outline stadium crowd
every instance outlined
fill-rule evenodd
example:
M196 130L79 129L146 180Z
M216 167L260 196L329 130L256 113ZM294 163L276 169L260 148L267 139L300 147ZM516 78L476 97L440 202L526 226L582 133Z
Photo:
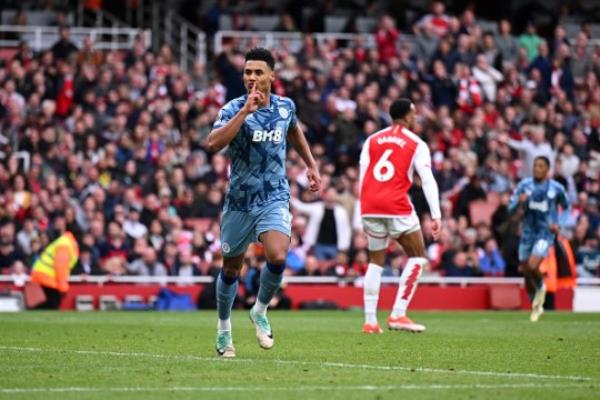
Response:
M307 34L300 51L293 51L283 43L274 50L278 63L274 93L293 98L304 131L319 162L325 188L319 196L309 192L300 158L290 150L287 168L292 189L293 233L287 268L288 274L353 276L362 275L367 266L367 243L357 211L358 157L364 138L389 124L388 107L395 98L407 95L416 104L418 118L413 130L427 141L442 199L444 226L440 242L432 242L427 206L417 180L411 196L420 215L431 261L430 273L451 276L517 276L518 221L506 211L511 191L520 178L530 176L533 157L544 154L552 161L554 177L566 187L573 205L561 222L562 234L569 238L577 259L579 276L598 276L600 224L600 47L592 48L586 26L570 41L559 24L550 40L541 39L532 23L517 37L508 20L499 21L497 33L483 31L470 8L457 16L446 15L442 2L433 2L432 11L413 24L414 38L408 41L390 16L382 16L375 33L377 48L367 48L361 40L343 45L330 39L319 45ZM219 217L227 185L227 154L209 154L203 145L222 104L246 92L241 79L245 52L257 42L232 40L206 65L198 63L189 73L182 71L170 48L164 45L157 54L148 51L141 35L130 52L96 51L90 38L78 49L69 38L69 27L63 27L60 40L50 49L35 55L24 41L13 58L0 63L0 272L18 276L26 273L44 246L67 229L80 241L81 256L75 273L86 274L195 276L213 273L220 262ZM402 250L392 245L388 250L386 270L391 275L405 264ZM247 268L256 268L263 258L258 244L248 252Z

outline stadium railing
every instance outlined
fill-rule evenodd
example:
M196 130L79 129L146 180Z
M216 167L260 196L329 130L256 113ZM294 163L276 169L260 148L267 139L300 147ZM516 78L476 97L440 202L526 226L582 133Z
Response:
M161 21L161 28L163 33L162 40L178 53L179 57L180 67L186 71L191 69L196 61L206 65L207 59L207 41L205 33L179 16L171 10L168 10L165 17Z
M101 285L107 283L142 284L203 284L212 283L214 280L212 276L182 277L176 276L156 277L158 276L73 276L68 280L72 283L84 283ZM518 277L458 277L424 276L419 279L419 284L428 284L444 286L447 285L457 285L464 287L471 285L496 285L500 284L523 285L523 279ZM288 276L284 278L284 284L327 284L350 285L358 283L362 281L363 277L307 276ZM596 278L582 277L577 279L578 286L600 286L600 278ZM400 277L382 277L382 283L395 284L399 283ZM0 282L12 282L10 275L0 275Z
M320 45L328 40L334 39L339 43L343 41L348 42L350 47L358 40L362 40L365 48L376 48L375 34L369 33L336 33L332 32L316 33L286 32L264 31L243 31L221 30L216 32L213 41L214 54L220 54L223 50L223 44L234 39L241 39L240 47L243 49L248 48L248 43L271 49L279 49L287 46L291 51L296 53L300 51L302 47L302 41L305 36L312 36L318 45ZM414 35L402 33L398 41L399 44L408 43L412 46L416 39ZM600 46L600 38L595 37L589 40L588 45L589 51L593 51L596 47ZM569 38L570 44L575 45L575 36Z
M234 39L242 39L241 47L245 49L247 43L254 41L256 45L271 49L283 48L285 44L294 52L299 52L302 47L303 37L310 36L314 38L318 46L329 40L344 41L351 43L362 40L365 47L370 48L376 47L375 34L330 33L312 33L290 32L249 31L235 31L223 30L216 32L214 39L214 51L216 55L222 52L224 42ZM403 35L401 40L412 40L412 36L407 35Z
M81 48L86 37L91 37L94 42L94 49L99 50L124 50L131 49L134 45L136 36L142 33L145 35L145 43L151 43L151 30L142 30L131 28L114 27L110 28L94 27L70 27L70 40L76 45ZM21 41L26 41L34 51L39 51L49 49L59 39L58 27L54 26L30 26L0 25L0 37L0 47L17 47ZM14 36L14 38L5 38L7 34Z

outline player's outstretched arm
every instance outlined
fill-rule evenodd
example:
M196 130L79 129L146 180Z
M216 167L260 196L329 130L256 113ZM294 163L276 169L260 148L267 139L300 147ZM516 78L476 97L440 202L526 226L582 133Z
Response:
M207 138L206 145L206 149L210 152L216 152L222 149L232 141L240 130L245 119L248 115L256 111L261 103L264 101L264 95L254 88L249 94L244 106L224 125L211 131Z
M518 185L509 202L508 206L508 210L511 214L517 210L518 206L524 204L528 198L527 193L525 193L523 181L521 181Z
M420 178L421 178L422 188L430 210L433 222L432 225L432 234L434 239L437 240L441 233L442 226L440 205L439 198L439 190L431 169L431 156L429 150L425 144L420 144L415 155L415 168Z
M308 168L307 175L309 182L309 190L316 192L321 190L321 179L318 167L313 157L305 137L298 123L297 123L288 131L288 138L289 142L303 160Z

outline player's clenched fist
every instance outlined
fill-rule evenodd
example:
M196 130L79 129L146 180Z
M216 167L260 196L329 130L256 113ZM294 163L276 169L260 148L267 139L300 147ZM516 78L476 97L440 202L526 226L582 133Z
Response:
M309 189L314 192L316 192L320 191L321 187L321 179L320 174L317 167L313 167L308 169L307 173L307 177L309 182Z
M434 239L434 240L438 240L440 238L441 234L442 227L442 223L441 219L434 219L433 218L431 227L432 231L432 235Z

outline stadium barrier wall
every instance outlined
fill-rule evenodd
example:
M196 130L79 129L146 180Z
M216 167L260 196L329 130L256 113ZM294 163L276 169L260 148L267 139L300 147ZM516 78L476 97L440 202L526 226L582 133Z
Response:
M422 284L418 288L410 308L414 310L486 310L492 308L491 297L491 291L498 285L479 283L466 286L456 285L438 285ZM147 302L153 297L157 295L161 287L166 287L178 293L190 294L195 301L203 288L208 282L192 284L172 283L167 284L153 283L140 284L111 282L97 283L73 282L61 305L61 310L74 310L76 297L80 295L88 295L93 297L94 309L99 309L100 296L113 295L120 301L124 301L126 296L137 295ZM311 284L307 283L288 283L284 289L285 295L291 299L293 309L297 309L305 302L332 302L343 309L362 308L363 287L328 283ZM380 308L384 310L391 310L397 291L397 284L385 284L382 288L380 295ZM555 302L556 309L567 311L573 310L574 291L562 289L556 293ZM522 287L509 283L517 292L517 309L529 309L529 303L526 293ZM0 291L4 289L19 289L6 280L0 283ZM203 277L205 281L212 281L211 277Z

